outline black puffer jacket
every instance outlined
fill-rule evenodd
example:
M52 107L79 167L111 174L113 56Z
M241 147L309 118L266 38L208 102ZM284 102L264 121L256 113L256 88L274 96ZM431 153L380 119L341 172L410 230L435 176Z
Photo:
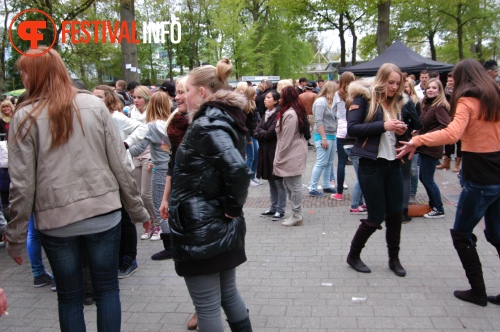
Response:
M245 116L241 108L245 100L244 96L226 91L219 91L208 99L194 115L193 119L177 152L172 180L172 192L169 210L170 214L169 223L171 228L172 252L177 272L181 277L214 273L236 267L245 261L244 239L246 230L242 209L247 197L250 176L243 157L246 144ZM225 214L236 217L232 219L225 217Z

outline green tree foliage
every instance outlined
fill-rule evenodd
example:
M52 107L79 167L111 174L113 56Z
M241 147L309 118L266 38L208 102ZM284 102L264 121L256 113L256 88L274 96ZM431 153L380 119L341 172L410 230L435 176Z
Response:
M142 24L149 21L156 22L169 21L174 13L182 27L181 43L173 44L167 36L165 43L142 43L137 46L138 66L141 70L141 80L155 85L165 78L172 79L203 63L215 64L222 57L230 57L234 67L233 75L238 78L245 75L278 75L284 77L302 76L318 50L324 53L332 47L340 50L341 65L345 65L349 50L353 64L359 55L364 61L374 58L380 49L399 39L421 54L437 60L453 63L463 58L474 57L482 61L499 56L500 48L500 0L451 0L443 2L427 0L238 0L134 0L135 6L135 19L138 24L138 38L142 40ZM63 45L59 39L58 48L73 76L79 78L90 88L95 84L108 82L124 77L125 55L120 44L100 43L74 44L67 40ZM38 8L50 14L58 25L56 33L61 30L60 22L64 20L120 20L120 4L125 0L66 0L56 1L34 0L13 0L4 2L3 15L4 26L17 13L26 8ZM0 88L11 90L22 86L14 65L19 55L5 43L0 51L11 55L3 64L0 60ZM329 34L328 42L332 45L318 43L319 34ZM15 43L25 50L30 46L16 37ZM44 33L53 37L55 33L50 26ZM379 22L390 24L378 32L381 27ZM384 9L385 19L379 15L379 9Z

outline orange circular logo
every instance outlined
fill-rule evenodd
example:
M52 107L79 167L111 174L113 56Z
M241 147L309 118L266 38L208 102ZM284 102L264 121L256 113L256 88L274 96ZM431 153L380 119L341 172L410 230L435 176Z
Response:
M48 52L54 45L56 40L57 32L57 27L53 19L48 14L41 10L35 9L26 9L21 12L14 17L9 27L8 32L10 42L14 49L19 53L26 56L31 57L35 57L40 56ZM12 28L15 21L23 14L28 12L37 12L42 14L48 18L52 23L54 30L54 38L50 46L44 52L36 54L28 54L20 50L14 43L12 37ZM47 29L47 21L40 21L28 20L20 23L17 29L19 37L23 40L30 42L30 49L34 49L38 47L38 42L43 40L43 34L37 31L40 29Z

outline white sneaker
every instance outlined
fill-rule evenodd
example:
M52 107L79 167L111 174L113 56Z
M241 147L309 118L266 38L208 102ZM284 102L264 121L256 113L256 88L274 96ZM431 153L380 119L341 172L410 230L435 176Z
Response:
M153 241L157 241L161 239L160 235L162 232L161 228L160 226L156 226L153 230L152 236L151 236L150 240Z
M347 184L343 184L343 189L347 190L348 189L348 185Z
M253 187L255 186L259 186L259 183L257 183L252 180L251 180L249 185Z
M150 228L141 236L141 240L146 240L151 238L153 230L154 229Z

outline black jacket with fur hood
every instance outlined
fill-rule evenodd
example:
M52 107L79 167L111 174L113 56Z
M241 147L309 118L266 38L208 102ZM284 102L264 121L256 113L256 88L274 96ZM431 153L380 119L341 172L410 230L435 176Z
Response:
M246 260L244 241L246 227L242 209L247 197L250 177L244 158L246 143L245 115L242 109L247 97L228 91L219 91L209 97L194 115L191 123L177 151L172 179L172 192L169 213L169 223L171 230L171 249L177 272L180 276L188 276L210 274L234 268ZM236 218L226 218L226 214Z
M348 135L357 138L352 149L352 154L355 156L363 157L375 160L377 159L381 135L386 131L384 128L384 120L382 111L379 106L374 117L371 122L365 123L364 121L368 113L371 96L370 89L370 82L361 81L351 82L348 88L348 96L347 100L348 110L347 114L348 130ZM402 136L396 135L396 141L404 140ZM398 107L401 107L402 101L400 99Z

